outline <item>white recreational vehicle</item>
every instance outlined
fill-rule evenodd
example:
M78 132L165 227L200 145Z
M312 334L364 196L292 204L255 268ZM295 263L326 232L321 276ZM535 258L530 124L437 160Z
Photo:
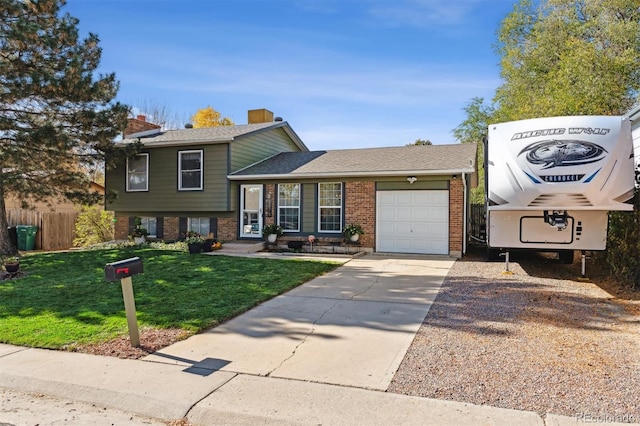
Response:
M640 188L640 104L636 104L627 114L630 120L631 124L631 130L633 142L634 151L635 155L635 180L636 188Z
M485 148L485 168L487 215L487 242L489 258L496 258L500 252L512 249L531 249L558 252L561 262L572 263L574 250L604 250L606 246L608 217L607 212L614 210L633 210L634 170L633 146L629 118L620 116L567 116L532 119L489 125Z

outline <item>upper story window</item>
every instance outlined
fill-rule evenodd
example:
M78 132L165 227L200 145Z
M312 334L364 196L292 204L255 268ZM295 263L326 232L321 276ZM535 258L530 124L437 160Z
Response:
M338 233L342 231L342 183L318 183L318 208L319 226L318 228L320 232L334 232Z
M127 159L127 176L126 191L148 191L148 181L149 159L149 153L143 153L135 156L135 157Z
M288 184L278 184L278 224L283 228L284 232L300 232L300 184L296 183L290 183Z
M178 154L178 190L199 190L203 189L203 150L194 150L192 151L180 151Z

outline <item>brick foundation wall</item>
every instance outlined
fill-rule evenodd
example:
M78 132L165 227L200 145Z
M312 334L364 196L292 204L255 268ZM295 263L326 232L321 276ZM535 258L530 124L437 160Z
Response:
M449 251L451 256L459 257L462 255L463 243L464 200L464 188L461 179L450 180L449 205L450 203L449 216Z
M163 231L163 235L162 240L177 240L180 238L179 231L179 217L164 217L163 224L164 227Z
M121 216L116 218L114 229L114 238L117 240L127 240L129 237L129 225L128 227L129 217L127 216Z
M179 240L185 236L180 234L179 229L179 217L163 217L163 236L158 239L169 241ZM236 239L236 231L235 227L237 222L235 219L219 218L218 221L218 234L217 238L226 240L227 241ZM130 216L118 216L115 225L115 240L128 240ZM220 237L221 234L226 237Z
M233 217L234 218L218 218L218 232L216 236L217 239L223 241L233 241L237 239L237 218Z
M276 191L276 184L268 184L264 186L265 194L265 200L271 200L271 211L267 211L267 206L265 205L263 220L263 225L267 225L276 223L277 218L276 205L277 196Z
M346 182L345 187L345 226L352 223L361 225L365 233L359 237L361 246L373 248L375 245L375 229L376 219L375 215L376 209L376 199L375 182L371 181L365 182Z

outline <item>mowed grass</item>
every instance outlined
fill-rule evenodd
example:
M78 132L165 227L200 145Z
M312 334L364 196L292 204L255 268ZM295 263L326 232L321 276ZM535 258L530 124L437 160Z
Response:
M104 276L104 264L136 256L143 260L144 273L133 277L133 285L139 326L155 328L180 328L192 333L217 325L271 298L335 268L338 264L325 262L261 259L223 256L193 255L184 252L147 248L122 248L114 249L60 253L36 253L21 258L21 269L25 274L23 278L0 281L0 343L57 349L104 342L128 333L120 281L107 283Z

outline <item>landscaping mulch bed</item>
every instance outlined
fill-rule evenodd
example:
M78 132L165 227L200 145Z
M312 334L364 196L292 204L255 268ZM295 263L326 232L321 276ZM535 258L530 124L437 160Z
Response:
M73 351L96 355L111 356L126 359L139 359L159 350L176 342L185 339L191 334L181 329L167 329L147 328L139 331L140 342L140 346L136 348L131 346L129 336L124 336L105 342L98 344L83 345L72 348Z
M640 294L624 286L589 263L587 275L592 274L591 282L580 282L580 260L565 266L549 255L535 255L531 258L514 255L510 268L513 275L504 274L505 262L485 262L482 254L471 254L453 266L390 386L389 392L515 409L563 415L577 418L604 418L621 422L640 422L640 298Z

